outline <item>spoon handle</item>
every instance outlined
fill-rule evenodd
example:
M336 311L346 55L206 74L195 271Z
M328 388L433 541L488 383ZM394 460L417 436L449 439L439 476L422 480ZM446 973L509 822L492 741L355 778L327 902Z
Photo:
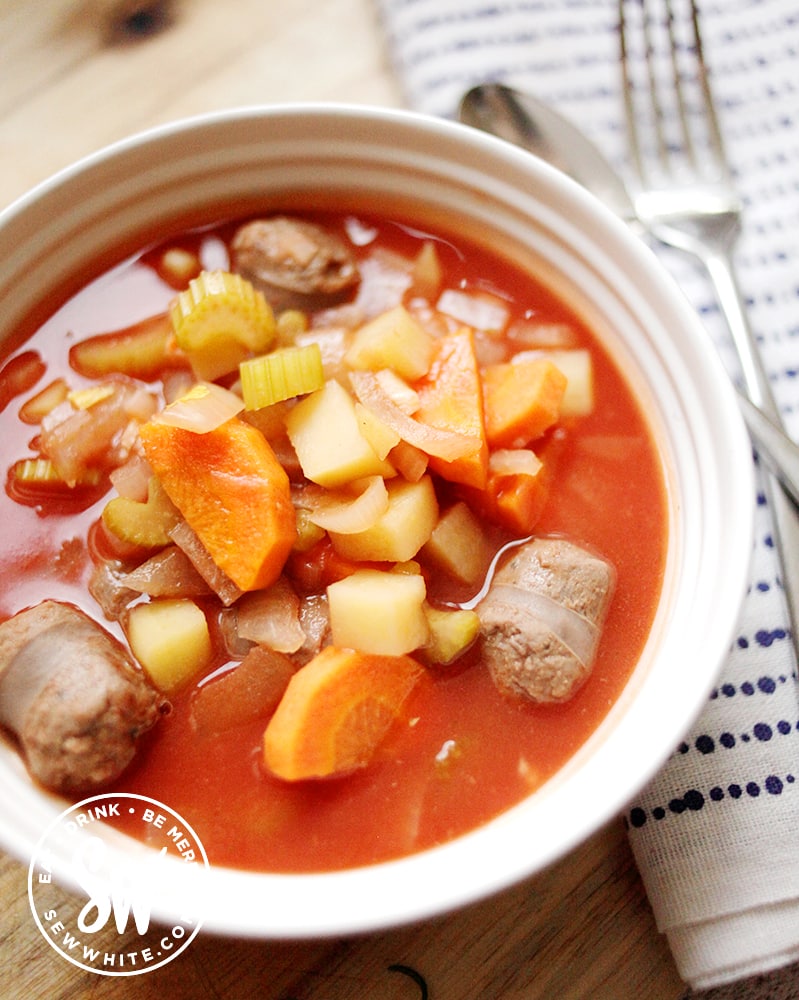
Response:
M738 393L741 411L750 434L759 450L764 463L773 473L778 474L783 487L795 503L799 505L799 451L796 445L777 424L770 419L761 408L755 405L744 394Z
M773 540L778 554L781 577L794 639L794 647L799 656L799 513L799 447L783 430L781 420L747 315L737 279L730 245L716 249L698 244L693 254L703 262L716 293L718 302L738 352L746 388L746 395L741 394L741 409L751 436L767 469L763 482L764 493L773 518Z

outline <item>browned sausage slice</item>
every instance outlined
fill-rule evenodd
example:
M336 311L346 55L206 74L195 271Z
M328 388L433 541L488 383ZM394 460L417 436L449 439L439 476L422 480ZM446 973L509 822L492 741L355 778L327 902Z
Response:
M47 600L0 625L0 723L16 734L31 774L47 788L65 794L89 793L106 787L121 774L134 757L138 737L153 726L165 704L117 640L76 607Z
M587 679L592 669L602 629L615 584L615 572L608 562L574 543L560 538L540 538L521 546L497 572L487 593L476 609L481 620L484 656L495 684L500 691L539 702L561 702L570 699Z
M334 234L311 222L284 216L276 216L247 223L238 229L231 243L232 268L260 288L274 309L330 303L338 300L354 289L360 279L356 262L345 243Z

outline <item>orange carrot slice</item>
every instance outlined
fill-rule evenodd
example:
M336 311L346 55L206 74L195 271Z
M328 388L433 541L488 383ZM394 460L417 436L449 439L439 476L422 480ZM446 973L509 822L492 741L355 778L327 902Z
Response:
M550 495L557 465L566 439L554 433L541 442L535 452L542 465L534 474L516 473L490 469L486 486L483 490L463 489L464 496L474 512L494 523L501 525L519 537L532 533L543 513Z
M537 358L519 362L490 365L483 370L482 377L485 413L486 436L490 447L520 446L538 438L558 420L561 402L566 388L567 378L550 360Z
M281 701L265 730L263 741L263 762L271 773L288 782L341 775L366 766L399 714L403 704L424 673L424 668L409 656L384 656L361 653L355 650L328 646L293 676Z
M543 467L536 476L521 474L501 475L491 474L486 490L489 505L492 511L493 519L519 536L525 535L532 532L542 514L550 493L551 477Z
M288 477L265 438L257 429L237 418L232 418L214 430L200 434L153 420L141 426L140 433L146 456L167 494L208 551L217 566L243 591L267 587L279 577L296 536L296 518L291 500Z
M536 476L521 474L490 473L486 487L480 491L468 488L463 491L466 499L474 511L491 522L500 525L520 537L532 533L545 508L550 492L552 476L549 469L545 465Z
M484 422L482 387L475 354L473 332L465 327L441 338L437 343L437 353L426 376L415 385L420 399L420 407L414 417L439 429L454 431L474 439L474 451L449 462L431 455L430 468L446 479L481 489L486 485L488 452Z

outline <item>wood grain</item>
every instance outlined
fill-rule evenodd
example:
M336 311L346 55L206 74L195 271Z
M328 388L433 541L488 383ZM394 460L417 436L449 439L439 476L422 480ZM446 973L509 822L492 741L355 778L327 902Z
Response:
M34 921L27 898L27 865L4 856L0 861L0 993L8 1000L53 1000L89 996L96 998L261 998L265 1000L418 1000L425 986L430 1000L628 1000L635 997L675 1000L685 993L663 939L658 935L621 826L617 820L539 876L463 910L421 924L362 938L296 943L268 943L200 935L180 957L152 974L111 978L80 971L47 946ZM389 68L374 8L368 0L188 0L170 4L164 30L138 37L108 31L108 23L121 9L113 1L38 0L34 3L0 3L0 204L4 205L70 162L126 135L176 118L237 105L280 101L329 100L401 106L403 97Z
M267 1000L361 1000L365 997L412 1000L423 996L413 978L391 966L403 966L423 977L431 1000L555 1000L627 1000L636 996L675 1000L685 992L663 938L658 935L619 820L615 821L545 872L489 899L433 920L371 936L320 942L268 943L200 934L180 957L155 972L127 978L98 976L73 967L46 945L32 918L27 895L27 867L6 858L0 868L0 896L6 903L1 925L2 970L7 1000L59 1000L88 994L97 999L159 998L166 994L173 1000L258 997Z

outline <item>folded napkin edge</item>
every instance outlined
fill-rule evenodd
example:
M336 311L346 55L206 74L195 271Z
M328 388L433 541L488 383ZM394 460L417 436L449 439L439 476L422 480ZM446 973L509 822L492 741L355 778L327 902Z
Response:
M669 929L666 934L679 974L695 990L706 990L788 967L799 960L799 943L796 939L796 928L799 923L799 898L782 904L755 907L746 912Z

